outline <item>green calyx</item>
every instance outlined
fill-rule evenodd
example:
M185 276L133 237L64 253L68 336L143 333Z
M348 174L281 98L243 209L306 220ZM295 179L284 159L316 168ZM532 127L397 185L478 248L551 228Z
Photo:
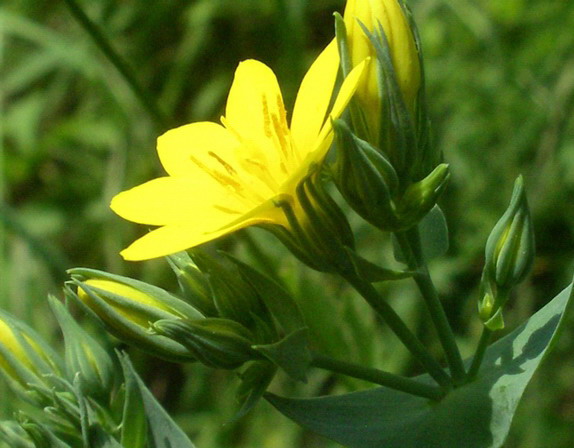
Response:
M493 229L487 241L485 252L485 271L489 280L499 288L509 289L522 281L529 272L533 262L535 252L533 228L522 176L519 176L515 182L514 188L509 206L506 211Z
M201 362L210 367L226 369L234 369L240 367L244 362L261 357L251 348L254 336L248 329L236 322L228 319L214 318L207 318L202 320L193 321L183 320L160 320L153 324L153 331L177 341L184 346Z

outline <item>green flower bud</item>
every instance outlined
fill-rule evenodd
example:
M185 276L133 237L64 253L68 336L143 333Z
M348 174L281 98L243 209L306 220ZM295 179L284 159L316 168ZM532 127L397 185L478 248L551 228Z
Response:
M202 320L193 321L185 320L161 320L154 323L153 329L158 333L174 340L185 346L200 361L210 367L226 369L233 369L240 367L243 363L260 357L251 347L254 335L246 328L237 322L226 319L214 318L207 318Z
M60 376L62 362L59 357L32 328L17 320L5 312L0 310L0 372L17 391L26 392L31 384L42 386L45 385L49 386L49 375Z
M74 269L69 271L72 275L72 282L77 288L77 294L69 289L68 293L79 302L82 307L104 325L109 332L123 341L162 358L181 361L191 360L194 358L185 347L168 338L152 334L148 331L153 323L161 319L176 320L184 318L193 319L200 319L204 316L193 307L162 289L139 281L99 271L87 269Z
M348 204L364 219L380 229L385 230L392 230L399 227L393 198L398 188L398 179L395 171L385 155L374 148L367 142L353 135L344 121L336 120L333 124L337 141L337 159L333 170L335 183Z
M533 262L535 250L533 228L522 177L520 175L515 183L509 207L494 227L487 241L485 252L485 271L487 279L495 284L499 289L508 290L522 281L529 272Z
M109 396L113 385L115 371L112 359L104 348L81 327L75 321L64 306L56 298L49 296L50 305L58 321L64 336L66 356L66 367L69 378L74 378L76 374L80 372L82 392L91 397Z
M479 317L483 322L487 322L492 317L494 309L495 304L495 300L493 296L490 292L485 292L481 300L479 300Z
M216 317L217 313L210 288L208 277L202 272L191 258L187 252L180 252L166 257L177 277L178 282L185 298L205 316Z
M259 316L267 319L268 315L256 291L240 274L237 267L228 260L209 255L207 252L196 249L191 252L193 258L203 273L207 274L216 310L215 316L236 321L249 328L254 328L254 316Z
M447 164L440 164L426 177L422 180L409 186L398 203L397 208L397 215L403 229L407 229L418 223L436 204L438 199L444 190L450 177L449 168Z

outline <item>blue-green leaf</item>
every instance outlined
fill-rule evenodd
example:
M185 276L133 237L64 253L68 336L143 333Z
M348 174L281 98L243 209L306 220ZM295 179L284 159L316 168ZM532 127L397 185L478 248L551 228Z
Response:
M194 446L185 434L171 418L147 388L134 369L127 355L121 358L124 374L126 378L134 378L139 389L145 410L148 428L148 446L154 448L194 448Z
M308 328L302 328L291 333L281 340L272 344L260 345L253 346L253 348L262 354L276 365L284 370L289 376L298 381L307 382L307 378L306 373L311 363L311 355L308 349Z
M447 223L444 214L439 206L435 205L430 211L422 220L419 225L419 230L421 237L421 245L424 257L427 261L441 256L446 253L449 247L449 235Z
M572 286L562 292L521 326L488 348L484 362L476 380L453 391L438 403L387 388L379 388L338 396L307 399L293 399L267 394L266 398L283 414L314 431L351 448L460 448L497 448L502 446L507 435L518 403L533 374L555 340L564 315L570 303ZM430 381L426 375L421 380Z
M439 206L435 205L425 217L421 221L418 225L421 241L421 247L425 260L431 260L439 257L445 254L449 247L449 235L448 226L444 214ZM403 263L406 261L401 249L393 235L393 247L394 255L396 260Z
M124 372L124 402L121 429L121 442L123 446L127 446L135 448L145 448L147 443L147 425L145 408L143 404L138 382L127 364L127 355L118 352L118 357L121 361Z
M235 421L241 418L249 412L262 397L274 376L277 370L274 364L267 361L255 361L248 366L243 372L239 374L241 381L236 393L237 399L240 404L239 409L233 419Z

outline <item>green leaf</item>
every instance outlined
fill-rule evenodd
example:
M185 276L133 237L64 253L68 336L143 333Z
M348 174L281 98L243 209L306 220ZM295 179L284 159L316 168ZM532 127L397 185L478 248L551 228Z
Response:
M435 205L425 217L421 221L418 225L421 241L421 248L426 261L439 257L445 254L449 247L449 236L447 223L444 214L439 206ZM407 263L394 234L392 240L395 260L402 263Z
M414 272L410 271L396 270L381 267L365 259L352 250L348 249L346 250L349 255L356 273L362 279L371 283L383 281L401 280L412 276Z
M194 448L194 446L185 434L171 418L147 388L136 372L127 355L123 355L121 360L124 371L124 376L137 384L145 410L148 427L148 446L155 448Z
M89 448L121 448L124 446L130 446L128 445L122 445L115 440L111 435L107 433L100 427L94 425L89 428Z
M571 302L571 285L518 328L488 348L482 367L476 380L453 391L438 403L387 388L379 388L337 396L306 399L293 399L267 394L266 398L281 412L301 425L351 448L460 448L497 448L502 446L507 435L518 403L533 374L556 339L564 315ZM419 378L430 383L428 375Z
M121 442L122 446L137 448L145 448L147 443L147 425L145 409L143 405L141 396L136 378L128 368L127 364L127 356L118 352L118 358L121 360L124 371L124 402L121 429Z
M305 327L291 333L276 343L264 345L256 345L252 347L262 354L268 359L281 368L290 376L295 380L305 382L307 381L306 373L311 361L311 355L308 349L308 331Z
M421 246L425 260L430 260L441 256L445 254L449 247L449 237L447 223L444 214L439 206L435 205L430 211L422 220L419 225L419 230L421 237Z
M239 376L241 381L236 394L238 401L240 405L238 410L232 421L237 421L250 411L264 394L275 374L277 369L273 363L266 361L255 361L248 366Z

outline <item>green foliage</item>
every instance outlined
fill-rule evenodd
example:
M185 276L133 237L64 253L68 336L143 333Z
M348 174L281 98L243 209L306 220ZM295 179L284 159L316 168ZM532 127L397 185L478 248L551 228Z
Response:
M420 397L416 397L387 388L380 388L333 397L325 397L306 399L286 399L269 393L266 398L284 414L311 429L352 448L402 447L457 448L463 443L465 447L474 448L500 447L507 436L515 409L530 379L559 333L565 313L571 307L572 291L570 286L521 326L489 348L482 368L483 376L455 390L438 403Z

